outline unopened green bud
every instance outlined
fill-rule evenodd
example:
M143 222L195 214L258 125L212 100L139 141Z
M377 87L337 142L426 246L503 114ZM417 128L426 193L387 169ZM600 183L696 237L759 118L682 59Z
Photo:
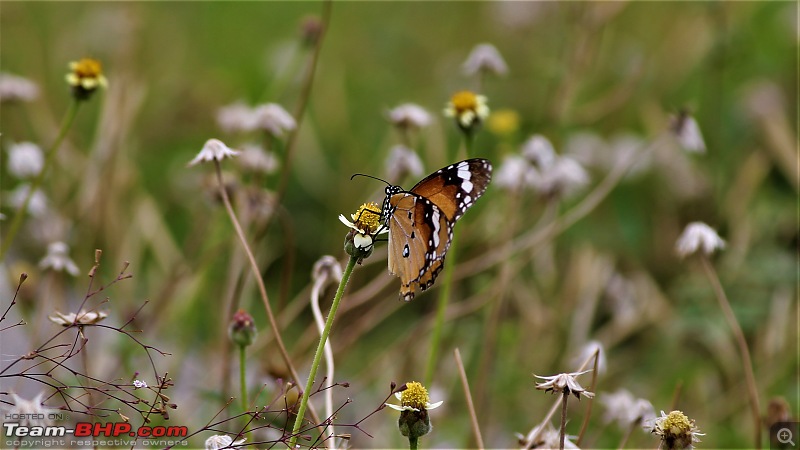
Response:
M250 314L243 310L239 310L234 315L229 326L229 336L232 342L241 347L247 347L253 343L257 335L257 331L254 320Z

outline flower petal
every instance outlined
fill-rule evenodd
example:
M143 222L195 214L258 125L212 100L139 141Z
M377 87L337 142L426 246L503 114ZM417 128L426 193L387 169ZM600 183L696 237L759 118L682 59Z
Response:
M372 236L359 233L356 233L353 238L353 242L357 248L362 249L367 249L373 245L374 243Z
M348 220L347 219L344 215L340 214L339 216L339 220L346 226L353 229L357 229L353 223Z

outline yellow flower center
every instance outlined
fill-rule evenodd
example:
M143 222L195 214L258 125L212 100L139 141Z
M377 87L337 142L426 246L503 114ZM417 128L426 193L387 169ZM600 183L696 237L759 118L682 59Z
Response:
M473 111L477 109L478 105L478 100L477 95L470 91L461 91L454 94L451 98L451 102L453 106L457 113L462 113L465 111Z
M406 383L407 389L401 393L401 402L402 406L409 406L418 409L424 409L429 402L430 401L428 393L425 387L419 382L414 381Z
M680 411L675 410L669 413L667 417L664 420L662 428L666 431L673 435L681 435L688 434L692 428L692 424L689 418Z
M369 202L361 205L361 207L351 216L357 228L363 231L367 234L371 234L379 228L380 224L380 206L374 202Z
M71 63L71 68L74 74L81 78L96 78L102 75L102 66L99 61L89 58L84 58L79 61Z

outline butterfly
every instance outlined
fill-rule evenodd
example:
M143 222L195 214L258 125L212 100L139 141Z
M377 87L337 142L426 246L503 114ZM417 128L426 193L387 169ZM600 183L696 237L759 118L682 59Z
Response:
M491 179L492 165L487 159L469 159L445 167L427 176L408 191L399 186L389 184L384 191L386 195L381 210L382 223L389 229L388 246L388 270L401 279L400 296L406 301L412 301L417 288L423 291L432 286L443 266L445 257L452 241L454 225L485 191Z

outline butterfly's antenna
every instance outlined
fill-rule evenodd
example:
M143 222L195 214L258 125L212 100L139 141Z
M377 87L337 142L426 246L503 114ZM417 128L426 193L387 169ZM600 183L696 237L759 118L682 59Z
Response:
M387 182L387 181L377 177L365 174L360 173L356 173L352 175L350 179L351 180L357 176L361 176L370 178L378 180L383 182L389 186L392 186L391 183Z

